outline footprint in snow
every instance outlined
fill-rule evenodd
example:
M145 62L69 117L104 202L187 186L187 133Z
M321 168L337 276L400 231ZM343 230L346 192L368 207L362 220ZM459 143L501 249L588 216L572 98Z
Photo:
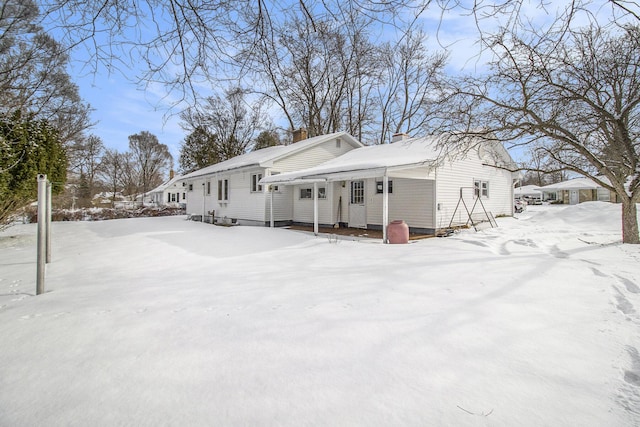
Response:
M631 359L632 365L630 370L624 370L624 379L627 383L640 388L640 354L636 348L632 346L627 346L626 350L629 355Z
M592 267L590 267L595 276L602 277L608 277L608 275L607 275L599 270L599 269Z
M560 250L557 245L553 245L550 249L550 254L555 257L557 258L566 259L564 258L569 258L569 254Z
M518 239L520 240L515 240L512 242L518 245L525 246L533 248L537 248L538 246L533 240L529 239Z
M616 302L617 300L616 308L624 314L627 315L635 313L635 309L633 305L615 285L614 288L617 294L615 296Z
M640 293L640 287L637 285L632 281L626 278L619 275L615 275L623 285L624 285L628 292L633 293L635 294Z

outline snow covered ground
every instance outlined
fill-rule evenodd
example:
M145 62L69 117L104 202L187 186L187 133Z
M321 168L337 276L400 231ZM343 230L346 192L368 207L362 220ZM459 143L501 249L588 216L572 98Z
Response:
M171 217L53 224L53 259L47 268L46 293L35 297L35 225L18 225L0 233L0 426L214 426L627 426L640 425L640 246L620 244L620 206L595 202L572 206L533 206L515 218L498 219L500 228L462 232L443 239L427 239L406 245L381 245L378 240L337 241L289 230L248 227L218 227Z

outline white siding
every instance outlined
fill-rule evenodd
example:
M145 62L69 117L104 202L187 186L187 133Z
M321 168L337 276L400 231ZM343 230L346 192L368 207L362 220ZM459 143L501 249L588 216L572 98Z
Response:
M291 221L293 218L293 186L283 186L278 186L278 190L273 193L273 203L274 221ZM271 195L268 191L265 195L265 208L266 216L265 222L270 222L270 217L271 202L270 199Z
M316 166L324 162L339 156L355 148L347 142L342 139L339 149L336 145L336 139L332 139L321 144L314 146L295 154L274 162L273 166L273 170L281 172L291 172Z
M293 189L293 218L295 222L314 223L314 213L313 211L314 203L313 199L300 199L300 188L309 188L313 189L313 184L289 187ZM318 220L319 224L325 224L329 225L335 222L332 215L332 207L331 198L328 193L326 199L318 199ZM324 184L318 184L318 188L326 186ZM331 184L329 183L327 190L331 189Z
M419 228L435 228L433 217L434 193L435 185L433 180L427 180L396 178L390 178L393 187L389 197L389 221L398 220L404 220L410 227ZM383 219L383 194L376 194L376 181L382 181L382 177L378 179L371 179L367 181L367 224L382 225Z
M437 203L440 208L437 212L437 228L447 227L451 221L455 210L454 224L467 223L467 213L461 203L456 212L455 209L460 199L460 188L464 187L463 193L465 202L470 211L473 207L475 200L473 193L474 180L489 181L489 197L483 197L482 202L487 211L492 212L494 216L505 215L512 215L513 204L511 172L490 166L484 166L476 152L472 151L467 158L445 163L436 171L436 180L437 184L436 191ZM482 208L478 202L474 211L474 219L477 213L482 213Z
M252 168L234 172L219 174L212 183L212 192L211 197L217 217L225 217L249 221L257 221L263 224L267 217L265 211L265 191L257 192L251 192L251 174L264 173L264 168ZM218 180L229 179L229 197L227 202L218 202L217 197L218 187Z

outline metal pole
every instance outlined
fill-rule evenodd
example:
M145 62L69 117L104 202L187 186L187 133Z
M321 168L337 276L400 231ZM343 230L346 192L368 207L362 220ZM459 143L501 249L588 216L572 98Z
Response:
M46 206L47 210L46 215L46 263L51 263L51 228L52 206L52 183L47 180L46 195L47 202Z
M202 185L203 185L203 203L202 220L203 224L205 222L206 204L206 181L204 181Z
M313 188L314 196L314 227L314 233L317 237L319 229L318 224L318 183L314 182Z
M387 229L389 220L388 215L389 198L388 189L388 182L389 182L387 173L385 173L383 177L383 243L388 243Z
M46 253L46 199L47 176L43 174L39 174L37 179L38 181L38 197L37 220L37 267L36 290L36 295L44 294L45 265Z
M270 192L270 227L273 228L274 226L274 212L273 205L274 197L273 193L274 193L273 185L271 185L269 186Z

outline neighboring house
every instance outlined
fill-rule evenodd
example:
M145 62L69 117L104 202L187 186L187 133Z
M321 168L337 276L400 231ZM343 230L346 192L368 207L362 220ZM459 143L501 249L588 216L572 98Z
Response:
M544 200L555 200L564 204L576 204L589 201L594 201L617 202L617 197L615 193L611 193L608 189L604 188L599 184L588 178L582 177L572 179L558 183L545 186L540 188L544 195ZM605 177L599 177L600 180L609 184L609 180Z
M181 176L176 176L145 194L145 203L149 202L157 206L182 207L186 207L186 198L187 190Z
M250 152L187 174L181 177L180 181L186 188L186 205L187 213L193 215L201 215L206 218L212 215L218 220L224 220L251 225L266 225L272 222L279 225L292 223L293 217L293 188L286 186L276 186L270 191L260 183L260 179L278 174L309 168L344 154L353 149L362 147L362 144L346 132L340 132L301 140L290 145L274 146Z
M506 169L514 167L511 157L500 143L479 142L466 152L443 153L436 137L411 138L396 135L393 143L359 148L321 165L304 170L263 178L262 184L292 187L294 194L293 222L299 223L329 226L345 226L359 228L383 229L386 237L386 225L392 220L404 220L414 232L434 233L439 229L467 223L469 217L464 206L475 215L486 216L478 198L486 210L497 216L513 214L513 183L517 175Z
M514 190L514 197L517 199L522 199L528 202L538 203L542 202L542 196L543 194L539 186L531 185L525 185L527 186L516 187Z

